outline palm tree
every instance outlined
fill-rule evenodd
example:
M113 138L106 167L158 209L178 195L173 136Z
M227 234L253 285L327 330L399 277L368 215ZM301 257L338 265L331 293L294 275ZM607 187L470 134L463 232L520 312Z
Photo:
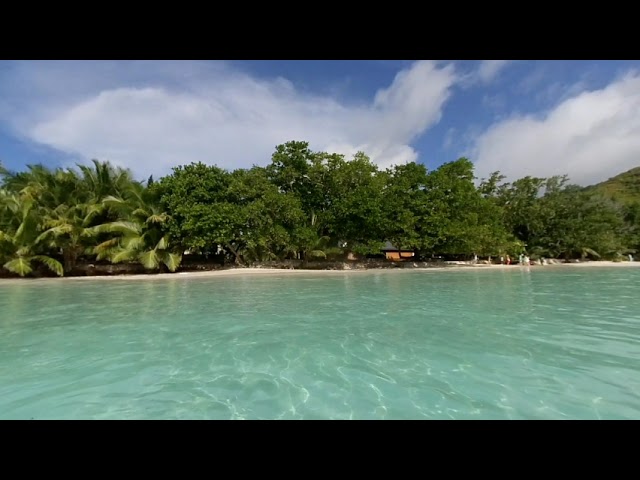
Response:
M119 167L115 167L109 162L103 162L93 159L93 168L83 165L77 165L82 175L82 182L84 187L88 192L94 203L98 203L105 198L110 196L125 199L131 191L132 185L140 184L134 180L130 170Z
M64 259L64 268L67 273L73 268L79 255L86 251L88 237L92 237L92 231L88 229L94 217L100 213L102 206L91 202L90 191L73 170L56 169L52 171L41 165L32 165L24 172L7 174L4 183L7 188L26 198L32 199L32 209L39 219L38 229L43 232L35 238L34 243L47 247L52 251L61 252Z
M297 233L299 248L302 258L306 264L310 258L327 258L327 252L335 253L336 249L329 246L330 239L332 238L326 235L321 235L317 229L306 227L302 227Z
M17 194L26 195L37 201L39 207L54 208L63 203L71 204L75 202L80 192L79 178L76 173L70 170L57 169L52 171L41 165L28 165L27 171L15 173L6 171L0 173L4 178L3 185L8 191Z
M169 271L174 272L179 267L182 257L181 253L175 251L170 247L169 235L165 233L163 227L169 219L168 215L160 210L149 194L145 195L146 190L139 188L133 190L129 201L111 196L104 199L103 204L109 208L120 212L121 220L106 223L93 228L96 233L110 233L119 235L101 243L95 247L94 251L97 255L98 260L107 259L114 263L119 263L129 261L138 261L146 268L152 270L160 269L163 264Z
M46 241L48 246L53 249L59 249L63 255L65 272L69 272L75 267L78 257L84 253L93 253L93 248L87 242L96 237L98 232L91 228L92 219L100 212L99 206L92 204L77 204L73 205L61 204L44 214L42 224L46 230L37 237L36 243Z
M38 243L38 223L33 206L35 201L27 195L9 195L3 191L0 207L3 212L2 218L10 220L0 226L0 257L4 263L2 267L21 276L26 276L33 271L33 262L44 264L48 269L60 276L64 275L63 265L57 260L49 256L41 254Z

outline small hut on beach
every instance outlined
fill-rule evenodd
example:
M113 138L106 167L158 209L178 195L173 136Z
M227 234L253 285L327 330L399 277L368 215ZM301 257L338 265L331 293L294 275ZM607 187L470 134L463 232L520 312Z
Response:
M391 242L387 241L381 251L384 252L387 260L393 260L395 261L409 259L415 256L415 252L412 250L404 249L400 249L394 246Z

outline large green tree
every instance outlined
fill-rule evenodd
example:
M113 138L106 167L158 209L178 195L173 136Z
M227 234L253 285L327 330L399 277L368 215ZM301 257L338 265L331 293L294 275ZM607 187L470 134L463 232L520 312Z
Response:
M427 171L424 165L412 162L407 164L394 166L385 172L386 180L382 190L383 237L399 249L422 249L425 244L424 240L428 233L423 227L428 224L427 218L430 214L426 190L427 180Z
M329 172L327 184L328 200L329 206L326 213L326 221L327 233L348 251L360 253L379 252L384 233L383 192L387 176L383 173L379 172L377 167L364 153L359 152L349 161L342 158L333 160L329 165Z
M446 163L428 174L426 185L426 196L427 214L423 216L420 223L423 231L423 249L428 252L452 255L470 255L474 253L484 255L498 254L508 248L509 237L503 223L500 205L483 193L483 188L476 187L474 174L473 163L465 157L455 161Z
M625 249L624 240L624 222L620 208L607 199L591 193L578 186L571 185L561 186L551 187L539 201L540 225L539 233L530 239L530 247L538 250L552 257L573 258L579 257L606 258L614 258L622 254Z
M238 210L238 217L242 219L241 240L241 254L246 261L259 261L281 259L296 253L300 246L300 229L304 227L306 218L299 198L293 190L280 191L278 186L270 182L267 171L263 168L255 167L249 170L237 170L233 172L227 197L227 201L237 206Z
M158 196L161 208L170 216L167 228L173 239L181 248L205 254L216 253L220 246L230 252L238 263L242 263L242 251L246 245L245 233L247 229L245 215L241 206L229 201L229 191L233 176L225 170L215 166L209 166L202 163L193 163L189 165L176 167L171 174L162 178L152 186Z

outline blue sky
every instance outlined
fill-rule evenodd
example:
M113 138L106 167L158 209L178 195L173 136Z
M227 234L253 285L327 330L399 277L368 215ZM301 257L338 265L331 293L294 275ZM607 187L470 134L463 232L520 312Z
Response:
M172 166L198 160L230 169L268 164L275 145L291 140L309 140L313 149L344 153L349 159L356 151L364 151L382 168L409 161L421 161L430 169L465 155L475 163L478 178L499 170L511 180L526 175L548 176L567 173L575 183L590 184L640 165L640 67L639 61L428 61L372 60L360 61L6 61L0 62L0 162L14 170L32 162L53 166L69 166L95 158L131 168L139 178L168 174Z

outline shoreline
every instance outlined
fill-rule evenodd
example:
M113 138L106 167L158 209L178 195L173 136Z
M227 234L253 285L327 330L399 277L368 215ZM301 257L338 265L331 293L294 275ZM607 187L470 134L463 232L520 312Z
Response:
M479 270L530 270L568 268L600 268L604 267L625 268L640 268L640 261L629 262L597 261L590 262L524 266L516 265L489 264L466 265L450 265L433 267L365 268L341 269L294 269L259 267L234 267L226 269L171 273L110 275L58 277L24 278L0 278L0 286L10 284L27 283L83 281L154 280L219 277L232 276L266 276L289 275L321 275L352 274L388 271L396 272L401 271L408 272Z

